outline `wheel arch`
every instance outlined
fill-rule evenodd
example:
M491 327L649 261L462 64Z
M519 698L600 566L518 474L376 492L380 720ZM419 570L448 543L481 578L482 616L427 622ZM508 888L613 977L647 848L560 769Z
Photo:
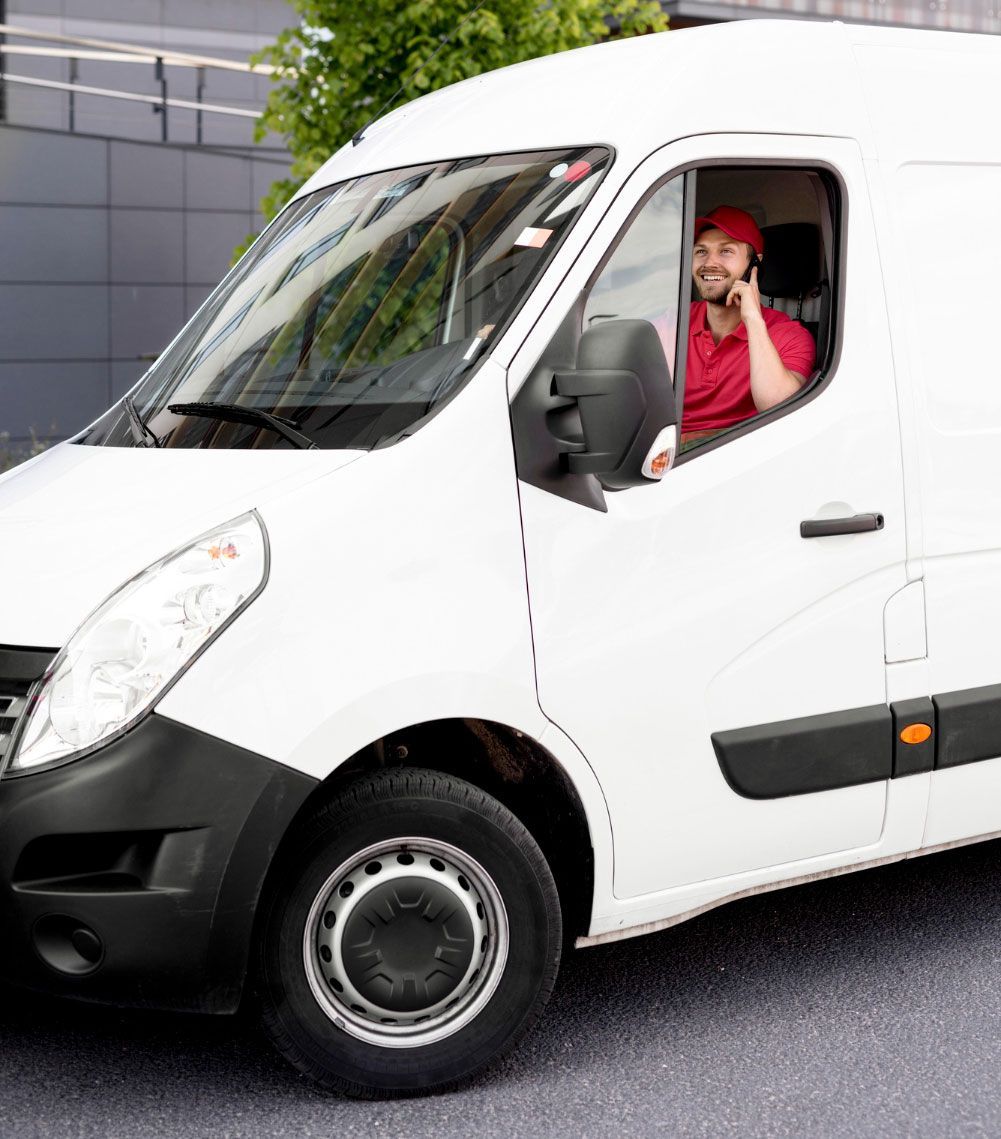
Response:
M560 896L567 941L588 932L594 899L595 865L591 828L581 795L563 765L538 740L508 725L484 719L452 718L424 722L397 729L361 748L320 782L293 818L276 850L261 896L266 894L285 847L302 821L360 777L392 767L419 767L460 778L499 800L524 824L540 847L552 871Z

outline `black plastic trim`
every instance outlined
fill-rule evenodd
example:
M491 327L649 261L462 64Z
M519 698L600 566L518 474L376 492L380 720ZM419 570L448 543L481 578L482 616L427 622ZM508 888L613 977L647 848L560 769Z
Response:
M891 778L897 778L1001 757L1001 684L893 702L890 706L879 705L713 733L711 739L723 776L734 791L747 798L766 799L840 788ZM900 738L901 729L912 723L927 723L933 731L929 739L921 744L905 744Z
M884 516L880 513L863 513L847 517L803 520L800 524L800 536L805 539L838 535L871 532L882 530L885 523Z
M43 675L58 653L59 649L13 647L0 645L0 678L29 685Z
M937 694L932 698L937 715L937 744L935 758L935 768L946 768L994 758L1001 756L1001 684Z
M524 482L583 506L603 512L608 511L603 490L595 474L572 476L563 465L562 454L584 441L579 407L575 399L555 395L553 389L555 373L575 368L584 304L584 295L580 293L512 401L510 412L518 478Z
M730 787L745 798L766 799L824 791L888 779L892 776L891 717L890 708L884 704L713 733L711 739L723 774Z
M609 320L584 331L578 347L576 368L554 373L553 388L558 396L575 400L583 433L583 441L570 444L560 457L562 465L572 474L594 474L606 489L622 489L649 481L640 470L663 429L678 423L669 370L658 333L647 320Z
M697 192L697 169L687 169L683 175L683 205L682 238L679 265L679 308L676 335L674 371L675 402L678 413L679 443L682 422L687 372L687 357L689 340L691 305L682 301L692 294L692 274ZM588 287L589 292L597 278L593 278ZM638 211L634 211L629 223L638 215Z
M929 696L892 703L894 745L893 774L894 778L931 771L934 766L937 734L935 705ZM914 723L925 723L933 730L929 740L919 744L906 744L900 738L900 732L907 726Z
M234 1012L239 1002L247 971L255 910L273 854L296 812L316 786L314 778L154 713L129 732L82 761L0 784L0 974L7 980L50 993L121 1005L213 1012ZM59 968L60 956L52 951L52 930L82 928L99 938L102 956L93 969Z

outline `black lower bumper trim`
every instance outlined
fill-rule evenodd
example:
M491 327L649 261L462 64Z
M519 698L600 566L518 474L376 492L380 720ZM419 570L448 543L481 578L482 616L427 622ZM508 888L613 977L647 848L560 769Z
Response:
M237 1008L245 979L255 910L271 859L292 818L315 787L316 781L270 760L155 714L117 741L77 763L0 782L0 968L6 979L48 992L122 1005L223 1012Z

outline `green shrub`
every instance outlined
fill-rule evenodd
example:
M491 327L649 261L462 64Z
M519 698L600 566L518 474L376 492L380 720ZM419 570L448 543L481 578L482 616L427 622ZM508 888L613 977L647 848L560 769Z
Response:
M279 34L275 43L263 49L254 59L275 66L274 84L256 130L260 139L270 130L285 137L293 160L289 177L274 184L260 205L269 220L313 172L372 117L426 93L485 72L532 58L596 43L613 36L625 37L668 29L668 19L657 0L493 0L477 5L471 0L369 0L361 7L356 0L291 0L301 22Z

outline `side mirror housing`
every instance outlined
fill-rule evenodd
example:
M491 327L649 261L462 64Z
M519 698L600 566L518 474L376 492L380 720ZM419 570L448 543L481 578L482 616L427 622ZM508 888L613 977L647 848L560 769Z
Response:
M555 372L553 384L554 394L577 401L584 441L564 448L561 459L569 474L595 475L604 487L615 490L643 484L658 478L669 468L676 449L677 410L667 361L658 335L653 325L644 320L624 319L600 323L582 333L577 356L577 368Z

